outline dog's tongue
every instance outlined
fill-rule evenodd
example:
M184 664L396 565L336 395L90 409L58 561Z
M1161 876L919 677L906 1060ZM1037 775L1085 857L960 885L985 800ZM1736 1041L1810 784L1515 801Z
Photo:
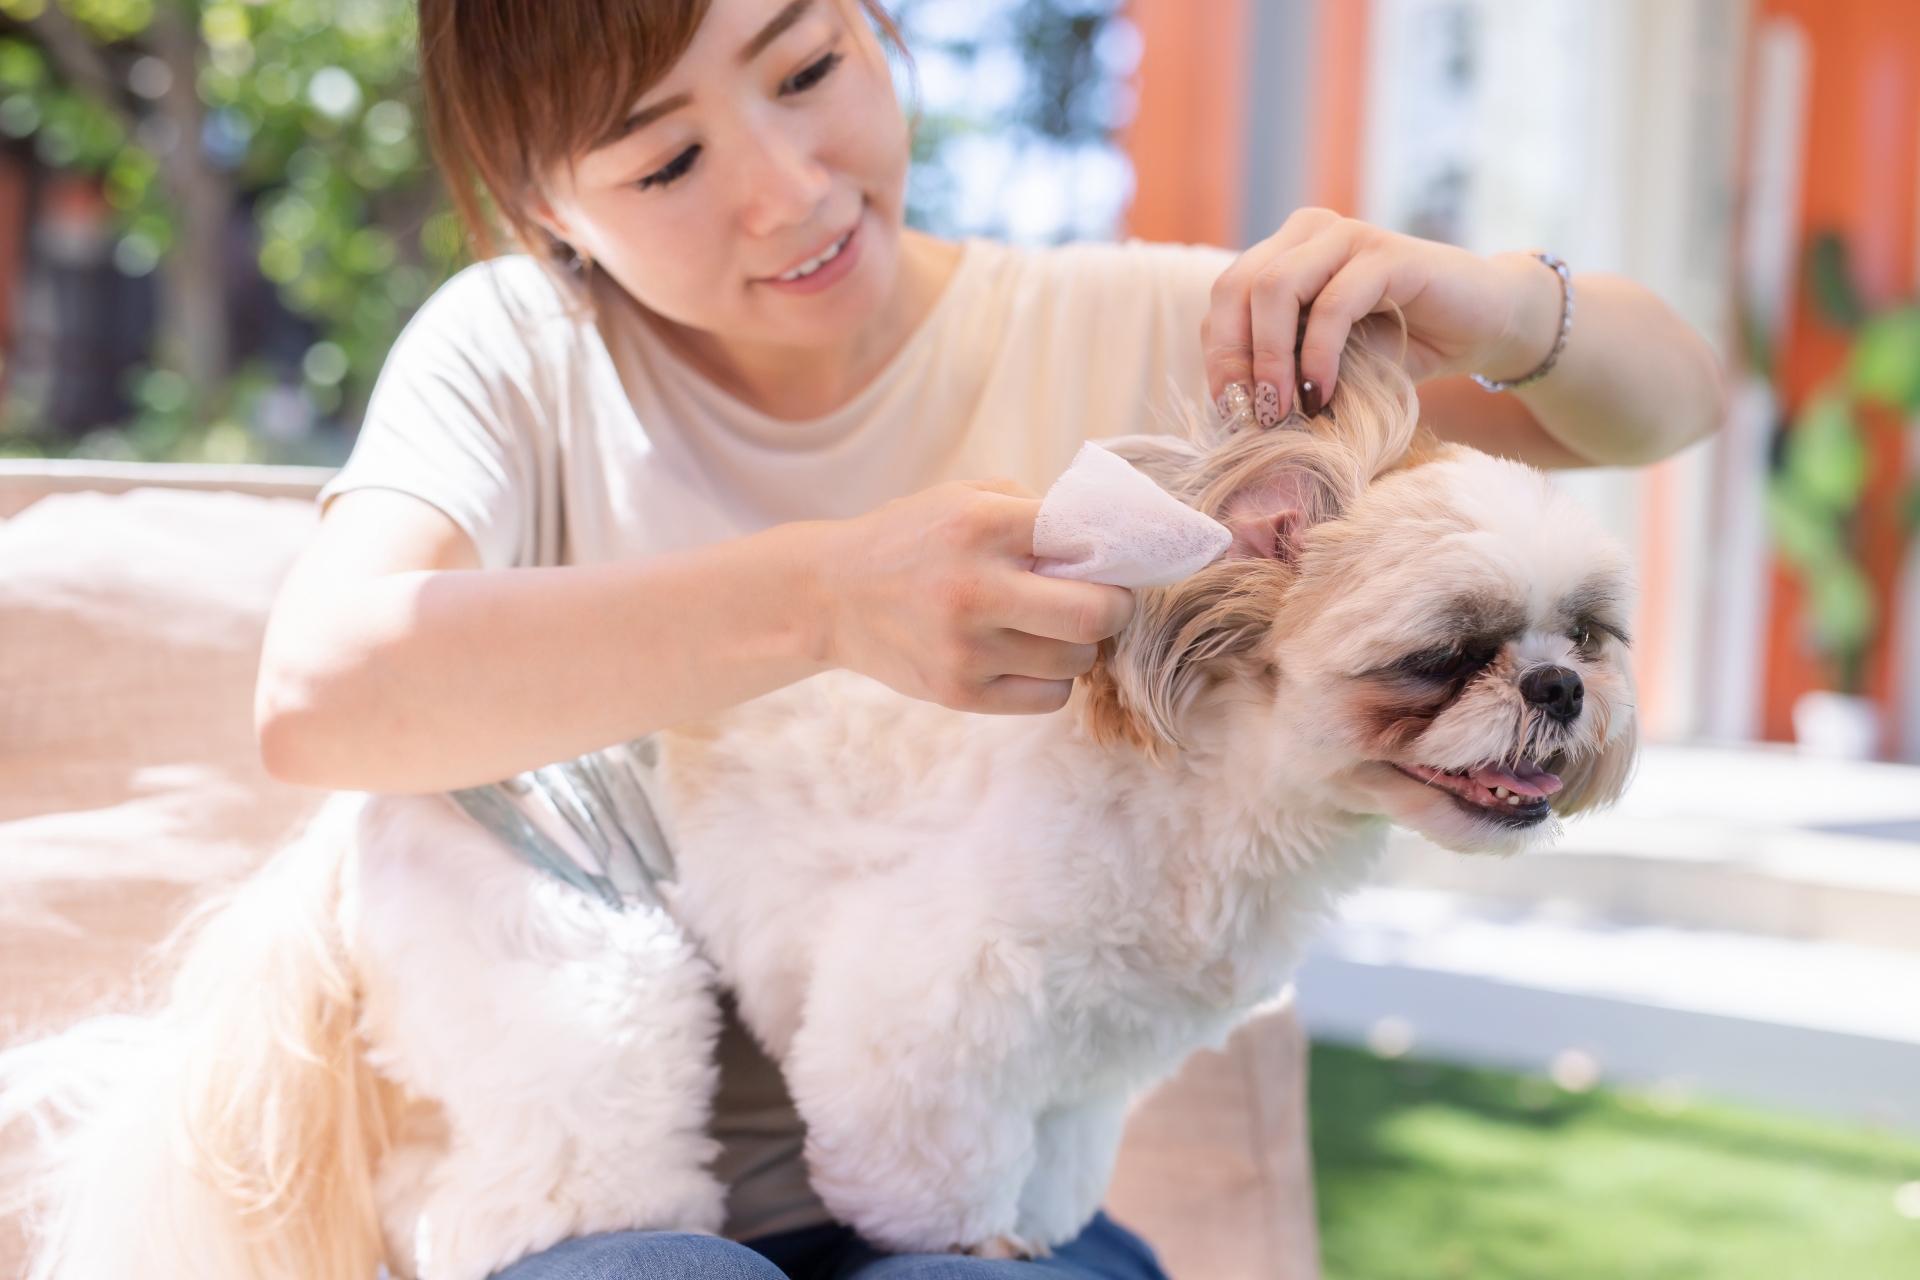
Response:
M1469 776L1473 781L1489 789L1501 785L1511 792L1527 797L1547 797L1562 789L1563 784L1558 777L1528 760L1521 760L1510 766L1488 766L1472 770Z

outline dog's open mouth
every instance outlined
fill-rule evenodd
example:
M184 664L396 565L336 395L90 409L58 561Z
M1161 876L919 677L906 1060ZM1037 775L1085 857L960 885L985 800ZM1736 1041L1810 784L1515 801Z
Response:
M1550 796L1564 786L1559 777L1532 761L1524 759L1503 764L1482 765L1464 769L1442 770L1415 764L1393 766L1413 780L1448 791L1458 804L1477 814L1516 824L1529 824L1543 820L1550 814Z

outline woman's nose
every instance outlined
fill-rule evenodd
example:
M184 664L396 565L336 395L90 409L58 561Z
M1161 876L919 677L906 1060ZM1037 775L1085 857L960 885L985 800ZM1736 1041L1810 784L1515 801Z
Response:
M746 133L747 155L742 177L743 185L742 222L747 234L761 237L810 220L832 187L830 170L815 157L806 137L797 136L778 121L761 120Z

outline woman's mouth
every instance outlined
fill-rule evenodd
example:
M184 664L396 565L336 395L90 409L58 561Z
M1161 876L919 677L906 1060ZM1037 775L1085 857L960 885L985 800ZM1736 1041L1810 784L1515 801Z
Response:
M762 278L759 283L787 293L810 293L826 288L849 274L858 256L860 222L853 226L818 252L777 275Z
M811 275L839 255L846 246L854 232L850 230L819 254L806 260L791 270L777 277L781 281L791 281L801 279Z

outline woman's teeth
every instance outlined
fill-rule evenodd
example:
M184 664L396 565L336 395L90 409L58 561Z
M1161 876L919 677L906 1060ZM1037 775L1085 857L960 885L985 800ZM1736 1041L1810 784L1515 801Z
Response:
M777 277L779 281L788 282L798 280L809 276L834 259L841 253L853 233L849 231L820 254L803 262L791 270Z

